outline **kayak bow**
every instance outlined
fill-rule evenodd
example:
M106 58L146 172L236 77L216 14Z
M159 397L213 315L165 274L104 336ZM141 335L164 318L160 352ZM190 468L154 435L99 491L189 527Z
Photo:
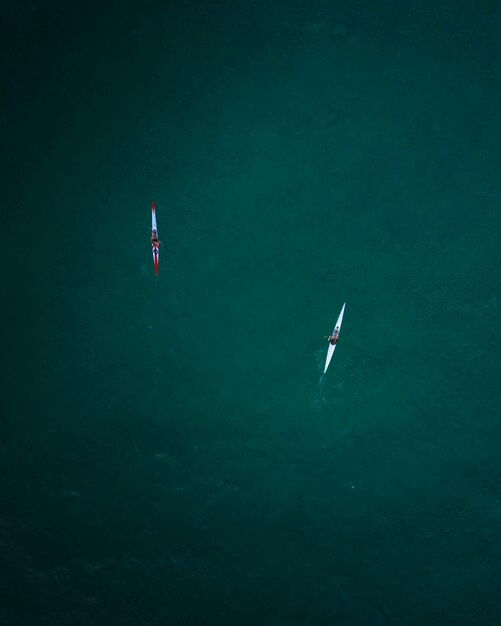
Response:
M152 212L152 252L155 272L158 277L159 259L159 253L158 232L156 220L156 213L155 204L153 201L151 210ZM153 241L154 236L156 237L157 241Z
M332 345L329 341L329 345L324 370L324 374L326 372L335 350L337 343ZM335 334L336 330L339 334L340 331L346 303L344 303L331 336Z

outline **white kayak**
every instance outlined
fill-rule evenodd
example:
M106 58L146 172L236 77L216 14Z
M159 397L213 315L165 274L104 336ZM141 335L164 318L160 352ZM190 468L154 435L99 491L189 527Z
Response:
M335 350L337 343L333 344L329 342L329 346L324 369L324 375L327 370ZM339 336L339 334L341 327L342 322L346 303L344 303L331 336L333 336L337 332Z

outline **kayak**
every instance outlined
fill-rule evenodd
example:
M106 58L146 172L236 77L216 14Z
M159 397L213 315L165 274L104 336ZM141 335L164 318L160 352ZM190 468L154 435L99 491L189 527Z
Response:
M327 370L335 350L337 343L333 345L329 342L329 346L324 369L324 375ZM344 303L331 336L335 334L336 330L339 334L340 331L346 303Z
M159 259L159 246L158 242L152 242L152 252L155 272L158 277ZM158 232L156 220L156 213L155 204L153 201L151 211L152 209L152 237L156 235L157 240L158 238Z

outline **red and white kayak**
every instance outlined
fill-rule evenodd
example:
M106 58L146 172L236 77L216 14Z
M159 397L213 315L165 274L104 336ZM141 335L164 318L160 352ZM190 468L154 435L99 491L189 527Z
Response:
M331 336L336 334L339 336L340 331L344 313L346 303L344 303ZM329 341L329 345L324 370L324 374L326 372L335 350L337 343L331 344Z
M155 272L158 277L159 261L159 251L158 232L156 218L156 213L155 204L153 201L151 206L152 216L152 252Z

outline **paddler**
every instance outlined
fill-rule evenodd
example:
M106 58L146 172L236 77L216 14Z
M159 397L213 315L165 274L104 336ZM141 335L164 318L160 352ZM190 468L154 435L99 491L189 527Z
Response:
M336 344L338 340L339 333L336 329L334 332L332 336L327 337L327 340L331 343L329 344L334 345Z
M155 245L159 246L160 244L157 234L157 231L155 230L152 231L151 242L152 246Z

